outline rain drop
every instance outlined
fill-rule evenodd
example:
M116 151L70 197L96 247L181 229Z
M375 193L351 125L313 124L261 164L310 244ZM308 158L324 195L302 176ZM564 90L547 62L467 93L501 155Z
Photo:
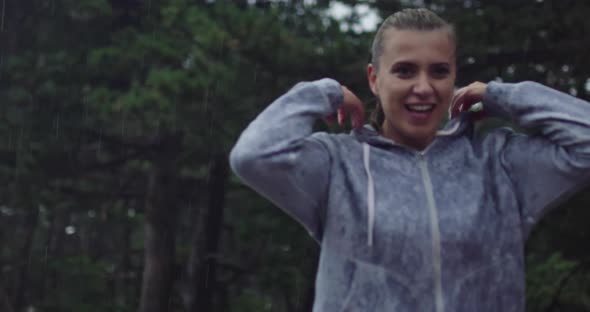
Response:
M55 134L55 138L58 138L59 137L59 133L60 121L59 115L55 118L54 122Z
M562 71L562 72L566 73L569 72L570 69L568 65L563 65L561 69Z
M515 72L515 67L512 65L511 65L507 67L507 72L509 75L513 75Z
M188 70L189 69L193 68L194 64L194 57L191 53L184 61L182 65L184 69Z
M65 228L65 233L68 235L72 235L76 233L76 230L74 226L70 225Z
M255 84L257 82L258 70L258 66L256 66L254 73L254 80Z
M14 215L14 210L6 206L0 206L0 213L4 214L5 215L10 216Z
M538 64L536 65L535 66L535 70L538 72L545 72L546 68L542 64Z
M573 87L572 86L569 90L569 93L573 96L577 96L577 89Z

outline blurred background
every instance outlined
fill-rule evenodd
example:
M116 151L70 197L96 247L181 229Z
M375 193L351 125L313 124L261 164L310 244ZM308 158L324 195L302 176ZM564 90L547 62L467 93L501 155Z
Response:
M373 108L365 73L370 44L377 24L390 14L404 7L428 7L456 25L459 35L459 87L476 80L537 81L584 99L590 100L590 0L571 0L309 1L133 0L0 0L0 312L62 311L238 311L310 312L319 247L304 230L276 207L241 184L228 168L228 153L241 131L262 109L297 82L331 76L349 87ZM590 188L586 188L545 216L527 243L527 311L590 311ZM318 123L318 129L343 132L350 129L329 128ZM488 121L481 131L504 122Z

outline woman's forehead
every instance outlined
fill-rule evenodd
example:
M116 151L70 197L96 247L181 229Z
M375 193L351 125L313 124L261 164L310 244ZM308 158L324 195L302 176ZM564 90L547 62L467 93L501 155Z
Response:
M383 50L383 56L387 58L406 58L411 57L418 58L423 57L441 59L443 60L454 59L455 49L455 45L448 30L443 29L422 31L418 30L403 30L389 29L384 33Z

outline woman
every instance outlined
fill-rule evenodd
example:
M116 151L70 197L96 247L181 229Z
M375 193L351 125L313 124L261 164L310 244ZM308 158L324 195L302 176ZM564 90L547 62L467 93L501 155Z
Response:
M524 311L524 244L529 230L549 206L581 185L590 175L590 104L535 83L474 83L453 94L456 72L455 53L456 43L452 27L433 13L424 9L400 11L386 19L376 34L372 50L373 58L367 69L369 84L379 103L373 125L363 125L364 116L362 104L356 96L333 79L301 83L275 101L252 122L241 136L230 156L232 168L244 182L268 198L305 226L321 246L314 311ZM525 128L540 128L539 136L520 135L506 129L496 129L483 138L474 138L472 105L481 100L485 114L509 119ZM335 113L341 123L349 115L355 129L349 134L311 133L316 119L328 117ZM438 127L449 107L453 118L442 131Z

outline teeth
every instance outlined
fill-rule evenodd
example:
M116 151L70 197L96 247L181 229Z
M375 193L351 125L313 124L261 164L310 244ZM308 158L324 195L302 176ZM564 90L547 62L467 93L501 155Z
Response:
M410 111L414 111L423 112L432 110L434 107L434 105L406 105L406 106Z

